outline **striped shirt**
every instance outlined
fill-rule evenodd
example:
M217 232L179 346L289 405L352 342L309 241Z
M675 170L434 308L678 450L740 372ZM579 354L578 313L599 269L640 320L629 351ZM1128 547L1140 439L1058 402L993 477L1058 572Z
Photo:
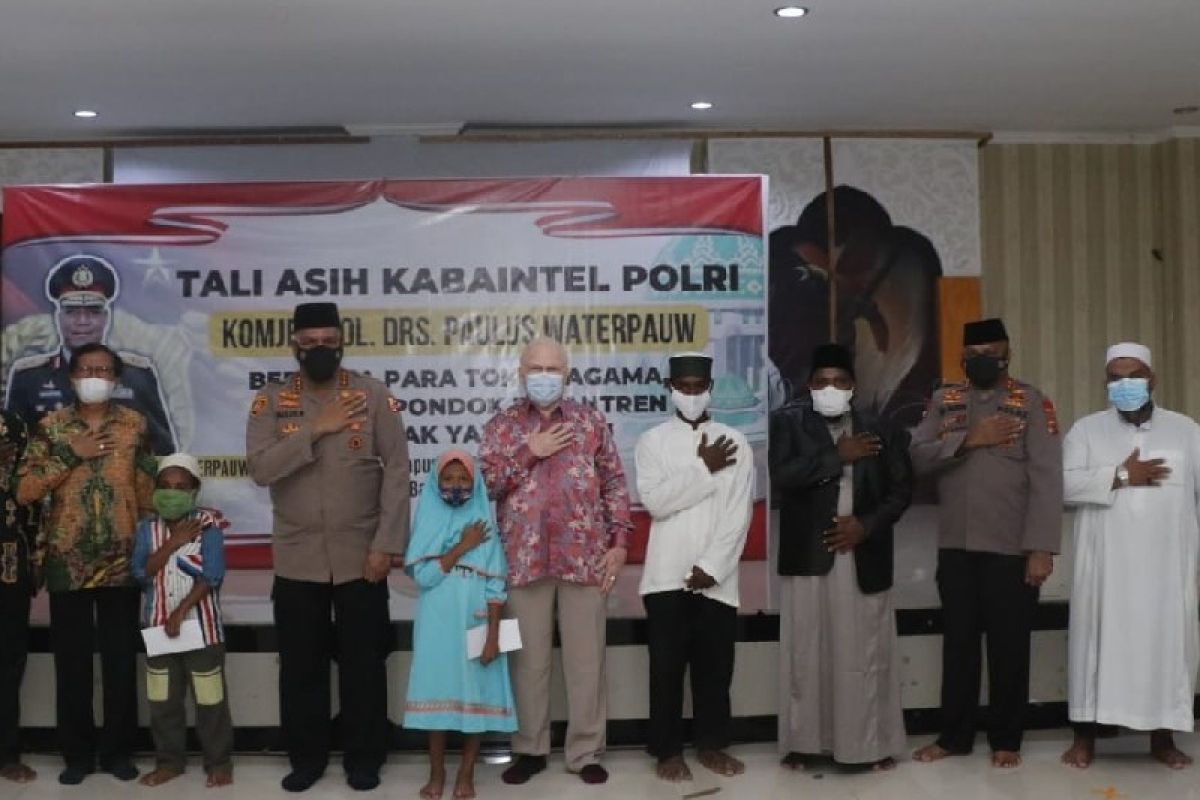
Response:
M192 590L197 580L204 580L211 589L184 617L199 620L205 646L224 642L218 589L224 578L225 568L222 529L229 524L216 510L198 509L189 516L200 518L204 527L195 538L175 551L163 568L153 576L146 576L147 559L170 541L171 534L165 521L157 515L143 520L137 528L131 566L134 577L143 588L142 624L146 627L162 626Z

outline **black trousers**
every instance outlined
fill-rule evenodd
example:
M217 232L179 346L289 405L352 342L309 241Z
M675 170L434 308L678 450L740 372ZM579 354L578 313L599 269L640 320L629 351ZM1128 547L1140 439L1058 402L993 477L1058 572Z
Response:
M56 715L61 752L67 765L87 770L93 769L98 755L101 768L131 757L137 731L137 695L136 662L140 639L139 628L140 591L134 586L50 592L50 631L55 660L56 692ZM99 645L103 683L103 734L97 738L93 715L93 653Z
M361 579L338 585L274 578L273 599L280 663L279 691L282 736L293 769L324 768L328 762L332 739L330 683L331 659L337 659L339 670L340 732L344 766L347 771L378 771L386 758L388 738L386 658L390 631L387 582L373 584Z
M942 605L943 621L942 732L937 744L958 754L972 751L977 727L981 676L981 636L986 633L989 688L988 740L992 750L1020 751L1029 692L1030 635L1040 590L1025 583L1026 557L941 548L938 557L937 581Z
M10 584L0 582L0 768L19 761L21 753L19 734L20 707L19 703L20 691L27 661L30 605L31 600L28 588L21 582Z
M646 610L650 669L650 714L647 750L660 760L681 754L685 743L683 712L684 674L689 668L693 702L692 740L698 749L721 749L728 746L731 717L730 688L733 675L737 615L736 608L685 590L648 594L642 598Z

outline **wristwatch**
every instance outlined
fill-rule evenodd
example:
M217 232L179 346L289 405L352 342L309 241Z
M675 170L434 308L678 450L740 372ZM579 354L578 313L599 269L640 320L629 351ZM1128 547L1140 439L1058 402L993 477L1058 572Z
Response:
M1119 487L1126 487L1129 485L1130 477L1128 469L1123 464L1116 469L1116 477Z

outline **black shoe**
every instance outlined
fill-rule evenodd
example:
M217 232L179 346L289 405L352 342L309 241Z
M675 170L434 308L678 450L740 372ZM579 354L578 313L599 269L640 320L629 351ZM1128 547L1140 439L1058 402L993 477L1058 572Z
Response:
M140 773L134 764L129 759L120 759L103 766L103 771L111 775L121 781L127 782L136 779Z
M295 769L281 780L281 786L285 791L296 793L307 791L324 775L324 768L307 767Z
M606 783L609 776L607 770L599 764L595 763L584 766L578 773L582 781L586 784L593 785L597 785Z
M547 763L546 756L534 756L520 754L512 765L502 773L501 779L505 784L514 785L520 785L525 783L533 776L545 770Z
M59 783L63 785L80 785L86 777L94 771L93 769L74 766L68 766L59 774L58 779Z
M380 777L378 771L365 769L350 770L346 774L346 779L347 783L353 790L360 791L370 791L376 788L380 785Z

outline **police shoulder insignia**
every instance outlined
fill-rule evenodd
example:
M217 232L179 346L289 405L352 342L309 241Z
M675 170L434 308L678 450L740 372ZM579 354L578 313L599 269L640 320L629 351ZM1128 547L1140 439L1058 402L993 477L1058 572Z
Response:
M295 422L287 422L282 426L281 431L284 435L290 435L296 433L300 430L300 425Z
M1043 397L1042 404L1046 422L1047 430L1050 435L1058 435L1059 429L1055 407L1051 399L1047 397Z
M282 409L297 409L301 407L299 393L287 390L283 390L278 393L277 400L278 407Z
M120 350L119 355L124 365L135 368L146 369L154 369L153 361L148 357L138 354Z
M402 407L402 403L394 397L389 396L388 401L388 407L392 414L400 414Z
M12 368L15 371L19 371L48 365L55 357L56 353L48 353L22 357L15 361Z
M269 401L266 395L259 393L254 399L252 404L251 411L252 416L257 416L263 412L267 408Z

